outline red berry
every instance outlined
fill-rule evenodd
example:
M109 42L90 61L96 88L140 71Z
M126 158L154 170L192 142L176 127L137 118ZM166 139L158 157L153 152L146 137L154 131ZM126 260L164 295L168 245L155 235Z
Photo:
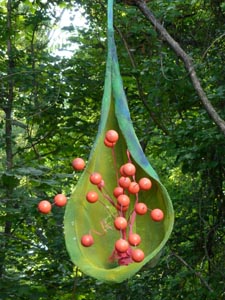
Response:
M76 158L72 161L72 165L74 169L79 171L84 169L85 167L85 163L83 159L81 158Z
M124 239L120 238L122 239L117 240L115 244L115 247L117 251L121 252L125 252L127 251L129 247L129 243Z
M135 194L139 192L140 188L138 183L136 182L131 182L128 188L128 190L131 194Z
M67 201L67 199L65 195L61 194L57 194L54 198L54 202L56 206L62 207L66 205Z
M138 203L135 205L135 210L137 214L142 215L146 214L146 213L148 209L145 203L140 203L142 202Z
M145 257L144 252L140 249L133 249L132 252L132 259L136 262L141 262L144 258Z
M141 190L147 190L151 189L152 185L152 183L150 179L148 178L143 177L143 179L142 177L139 181L139 185Z
M127 164L124 164L122 169L125 175L127 176L131 176L135 175L136 170L136 166L135 168L134 164L130 163L125 163Z
M135 246L139 245L141 241L141 237L137 234L135 233L131 233L128 238L128 240L130 244L130 245Z
M100 173L95 172L91 174L90 177L90 182L95 185L99 185L102 181L102 177Z
M81 239L81 244L85 247L89 247L93 245L94 241L93 237L91 236L93 235L87 234L85 235L83 235Z
M119 185L124 188L128 188L131 182L130 178L129 177L125 177L123 176L119 178Z
M119 195L117 199L118 203L122 206L129 206L130 202L130 198L125 194L121 194L123 195Z
M46 200L43 200L39 202L38 207L39 212L44 213L42 214L46 214L50 213L52 207L50 202Z
M86 195L86 200L91 203L95 203L98 199L98 193L94 191L89 191Z
M119 137L118 133L116 132L118 131L112 130L108 130L106 133L105 138L108 142L115 143L118 141Z
M123 171L123 164L120 168L120 172L121 176L126 176L124 172Z
M160 209L156 209L158 208L154 209L150 212L150 215L153 221L159 222L163 220L164 216L164 214L162 210Z
M114 225L116 229L121 230L126 229L127 225L127 220L123 217L117 217L114 221Z
M115 142L113 143L109 141L105 138L104 141L105 146L110 148L114 147L116 143Z
M124 191L122 187L115 187L113 193L113 194L116 198L120 195L122 195Z

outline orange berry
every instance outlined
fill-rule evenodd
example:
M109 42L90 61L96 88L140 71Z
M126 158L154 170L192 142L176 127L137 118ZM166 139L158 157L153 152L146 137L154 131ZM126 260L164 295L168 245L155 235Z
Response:
M119 185L123 188L128 188L131 182L130 178L129 177L125 177L123 176L119 178Z
M127 220L123 217L117 217L114 222L114 225L116 229L121 230L126 229L127 225Z
M43 200L39 202L38 207L39 212L44 213L42 214L46 214L50 213L52 207L50 202L46 200Z
M133 249L132 252L132 258L135 262L139 262L143 261L143 260L145 256L144 252L140 249Z
M91 236L93 235L87 234L85 235L83 235L81 239L81 244L85 247L89 247L93 245L94 241L93 237Z
M122 206L129 206L130 202L130 198L125 194L121 194L123 195L119 195L117 199L118 203Z
M140 179L139 182L138 181L141 190L147 190L151 189L152 185L152 183L150 179L148 178L143 177L143 178Z
M150 213L150 215L153 221L159 222L163 220L164 216L164 214L162 210L157 208L155 209L153 209Z
M134 164L130 163L127 163L123 165L123 173L127 176L131 176L135 175L136 171L136 168Z
M119 137L118 133L116 132L118 131L116 131L112 129L113 130L108 130L106 133L105 137L108 142L115 143L118 141Z
M56 206L62 207L66 205L67 201L67 199L65 195L61 194L57 194L54 198L54 202Z
M114 142L112 142L108 141L105 137L104 142L105 146L110 148L114 147L116 143Z
M127 251L129 247L129 243L124 239L120 238L122 239L117 240L115 244L115 246L116 250L122 253Z
M123 188L118 186L119 187L115 187L113 193L113 194L116 198L120 195L123 194L124 191Z
M100 173L95 172L91 174L90 177L90 182L95 185L99 185L102 181L102 177Z
M145 203L142 203L140 202L136 204L135 207L135 212L140 215L142 215L146 214L148 209Z
M131 182L128 188L128 190L131 194L135 194L139 192L140 188L138 183L136 182Z
M95 203L98 199L98 193L94 191L89 191L86 195L86 200L90 203Z
M135 246L139 245L141 241L141 239L140 235L139 235L135 233L131 233L128 238L128 240L130 244L130 245Z
M74 169L79 171L84 169L85 167L85 163L83 159L81 158L76 158L72 161L72 165Z

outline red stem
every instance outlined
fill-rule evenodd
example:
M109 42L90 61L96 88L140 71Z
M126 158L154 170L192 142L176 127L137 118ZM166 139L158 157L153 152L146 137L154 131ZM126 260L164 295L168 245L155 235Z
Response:
M115 153L114 146L112 148L112 153L114 168L116 176L117 185L118 185L118 181L119 179L117 165Z
M139 200L138 195L138 193L136 193L136 200L134 205L134 209L131 215L130 215L129 230L129 234L132 234L133 230L133 226L136 218L136 214L135 207Z

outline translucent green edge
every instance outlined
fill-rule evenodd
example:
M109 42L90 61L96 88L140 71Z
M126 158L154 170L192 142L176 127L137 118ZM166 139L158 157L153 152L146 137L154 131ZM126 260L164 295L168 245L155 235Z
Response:
M164 238L155 250L145 257L144 261L140 263L133 263L127 266L117 266L113 268L100 268L96 266L94 257L95 253L87 255L79 240L71 242L74 238L74 236L79 236L80 227L82 222L82 213L77 213L82 210L85 211L85 209L82 205L84 195L80 195L79 191L86 188L89 175L84 171L73 193L66 209L65 218L65 231L66 245L72 261L86 274L96 278L101 281L112 282L121 282L131 277L147 263L155 264L162 249L169 237L172 230L174 217L172 204L165 188L161 183L157 175L145 157L134 131L128 114L126 110L123 106L121 100L115 102L115 111L112 111L111 96L107 92L103 98L103 103L104 115L101 120L97 137L86 168L89 172L96 171L96 160L99 160L98 152L103 146L103 141L102 136L107 128L114 128L119 125L120 129L120 133L122 133L133 159L151 178L158 182L159 185L164 198L164 202L167 212L167 218L164 230L165 231ZM122 111L126 111L125 117L121 115ZM117 115L119 109L119 118ZM122 151L126 151L125 147Z
M102 105L101 118L98 133L86 168L89 172L96 171L96 161L98 157L98 149L102 149L103 135L107 128L119 126L132 157L139 166L153 179L158 183L164 198L164 202L167 211L165 225L166 228L163 240L159 244L141 263L133 263L127 266L116 266L109 269L97 267L91 254L87 255L84 247L80 245L80 240L76 238L80 230L79 229L82 224L82 214L79 213L85 209L82 204L83 195L78 194L79 190L85 189L89 176L86 171L82 174L76 187L66 208L64 221L65 227L65 240L67 249L72 261L86 274L96 278L101 281L112 282L121 282L131 277L136 273L147 263L155 265L162 249L166 243L172 231L174 220L174 214L171 201L167 191L160 181L157 174L152 167L146 158L142 150L133 128L126 99L124 92L117 59L116 49L111 47L113 53L109 53L107 63L105 84ZM115 107L111 104L112 98L112 90L115 103ZM114 112L110 111L111 108L114 107ZM110 116L112 122L108 121Z
M86 211L81 202L85 202L84 195L80 194L81 190L85 189L88 184L89 176L86 172L83 173L73 193L66 209L65 218L65 231L66 245L71 258L75 265L76 265L86 274L96 278L101 281L112 282L121 282L131 277L147 263L151 262L155 264L161 250L168 239L172 230L173 224L173 208L168 194L165 188L155 175L155 172L152 173L152 167L142 158L141 149L136 142L137 142L136 137L132 131L127 135L123 130L123 134L133 159L151 178L157 181L159 185L164 198L164 203L167 213L166 212L167 219L164 226L164 238L155 250L145 257L144 261L140 263L133 263L127 266L118 266L107 269L105 268L99 268L95 263L95 257L96 253L91 254L91 251L88 255L86 251L80 243L79 239L75 241L73 237L80 236L81 226L83 221L88 226L86 219L83 219ZM99 160L98 153L98 149L102 149L102 139L97 139L97 141L90 157L87 167L89 172L96 171L96 160ZM107 127L115 125L115 121L107 123ZM104 260L105 254L103 250L97 250L102 252L102 256ZM90 219L91 227L93 222ZM120 122L118 122L118 123L120 127Z

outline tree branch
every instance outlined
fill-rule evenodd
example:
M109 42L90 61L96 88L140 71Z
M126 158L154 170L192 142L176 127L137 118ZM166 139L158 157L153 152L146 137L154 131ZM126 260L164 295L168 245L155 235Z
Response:
M146 98L141 82L137 73L135 72L134 76L136 81L137 89L138 89L139 97L149 114L154 123L156 124L158 128L162 130L166 135L169 135L169 133L166 127L161 123L159 121L152 110L150 108L147 103ZM136 72L137 69L137 65L135 61L135 59L129 48L129 46L124 36L120 30L119 29L119 28L114 25L115 29L118 33L120 37L123 42L129 57L132 67Z
M199 272L195 271L184 259L177 254L173 252L172 251L171 256L177 257L176 258L185 266L198 277L205 286L210 292L214 292L212 288L211 288L207 282L202 276Z
M185 51L181 47L172 37L167 31L155 17L146 4L145 0L133 0L132 2L136 5L147 19L151 22L155 29L164 39L174 51L178 57L180 57L183 62L192 82L193 86L201 101L203 105L211 119L212 119L222 132L225 136L225 121L221 118L212 105L202 87L199 79L194 68L194 66L191 59Z

